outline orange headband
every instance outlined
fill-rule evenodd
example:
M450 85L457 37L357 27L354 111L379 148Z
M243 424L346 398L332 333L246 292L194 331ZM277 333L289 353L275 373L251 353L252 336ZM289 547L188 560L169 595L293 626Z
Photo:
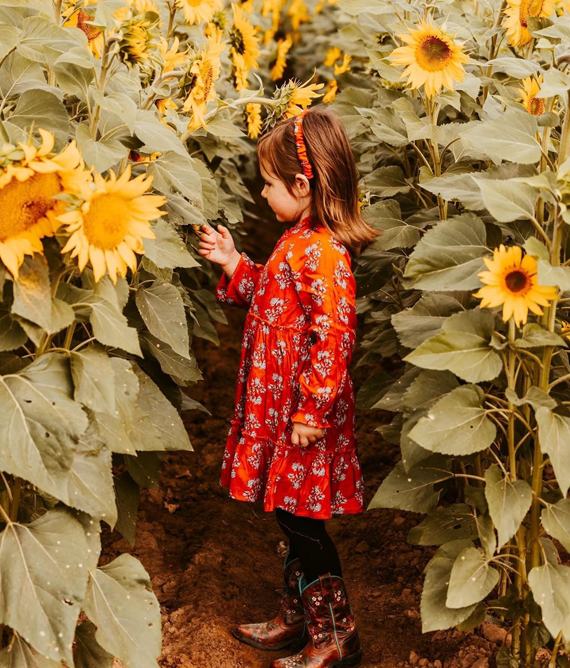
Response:
M294 132L297 155L302 168L303 173L308 180L314 177L314 176L307 154L307 150L304 138L302 126L303 118L305 113L304 111L294 118Z

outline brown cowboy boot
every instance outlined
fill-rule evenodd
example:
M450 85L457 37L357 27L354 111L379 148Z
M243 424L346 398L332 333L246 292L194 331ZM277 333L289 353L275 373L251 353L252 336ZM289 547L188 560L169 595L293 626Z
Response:
M241 624L233 632L234 636L241 641L260 649L271 650L278 650L286 648L299 649L308 641L305 632L305 618L299 590L299 579L302 573L300 560L294 559L288 563L285 558L283 592L280 608L275 618L268 622L249 624Z
M273 661L270 668L350 668L360 665L362 658L362 648L348 599L343 578L328 573L307 585L303 574L300 579L300 589L308 627L309 641L305 648L298 654Z

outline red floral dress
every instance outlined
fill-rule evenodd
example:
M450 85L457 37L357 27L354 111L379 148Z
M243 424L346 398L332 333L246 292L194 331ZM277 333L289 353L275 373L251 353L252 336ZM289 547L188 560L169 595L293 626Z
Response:
M256 264L243 252L231 280L224 272L217 286L216 297L220 303L248 308L243 337L234 413L224 453L220 484L229 488L231 498L249 502L263 501L265 512L278 507L297 515L327 520L333 515L363 512L364 490L355 434L354 391L348 368L355 342L356 319L355 304L356 287L349 252L324 226L314 223L309 216L285 231L265 265ZM291 443L292 422L323 428L323 437L305 447Z

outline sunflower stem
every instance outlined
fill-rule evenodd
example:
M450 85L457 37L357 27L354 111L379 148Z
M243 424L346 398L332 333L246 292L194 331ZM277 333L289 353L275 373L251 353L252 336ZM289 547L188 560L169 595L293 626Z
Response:
M73 335L75 331L76 325L74 321L67 329L65 339L63 344L63 348L69 350L72 342Z
M167 31L166 39L168 40L172 36L174 24L174 20L177 9L175 1L169 7L169 21Z
M566 104L563 128L562 128L559 152L558 161L558 165L562 165L569 156L570 154L570 91L567 92Z
M508 438L509 466L510 480L515 481L517 477L515 449L515 406L510 400L508 403ZM516 354L514 346L516 337L516 331L514 317L509 318L509 339L508 362L507 374L508 384L508 388L514 392L516 388L515 374Z

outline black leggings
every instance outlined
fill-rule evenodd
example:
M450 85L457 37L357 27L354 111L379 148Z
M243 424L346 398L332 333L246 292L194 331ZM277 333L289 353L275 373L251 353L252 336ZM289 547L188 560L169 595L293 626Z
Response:
M289 551L288 562L295 558L299 558L306 578L306 584L310 584L321 575L328 573L342 577L341 565L337 550L326 529L324 520L297 516L278 508L275 510L278 523L288 538L290 547Z

